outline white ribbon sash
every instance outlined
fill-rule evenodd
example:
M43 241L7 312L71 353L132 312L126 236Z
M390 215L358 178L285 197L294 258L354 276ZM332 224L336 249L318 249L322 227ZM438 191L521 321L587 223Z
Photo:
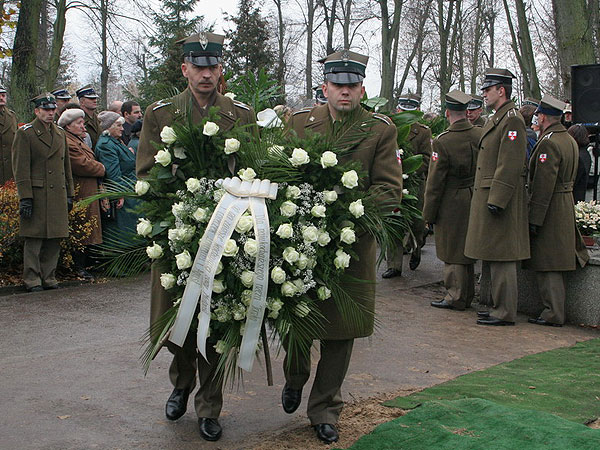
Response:
M182 347L188 332L200 297L200 309L197 339L197 348L206 360L206 342L210 325L212 289L216 270L223 253L225 244L230 238L241 215L250 207L254 223L254 228L259 249L255 264L255 281L248 310L246 324L238 361L238 365L245 370L251 370L263 318L268 287L268 275L270 243L269 221L264 198L276 199L278 185L267 180L242 181L237 177L223 179L222 186L227 192L217 206L201 240L186 286L180 306L169 340Z

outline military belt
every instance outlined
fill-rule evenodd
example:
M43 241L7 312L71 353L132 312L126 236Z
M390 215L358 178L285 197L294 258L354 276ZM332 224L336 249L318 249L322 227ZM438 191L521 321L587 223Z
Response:
M555 186L554 193L570 193L573 191L573 187L574 183L572 182L568 182L566 183L560 183Z
M474 184L474 178L476 177L472 176L474 177L462 178L449 177L446 184L446 187L449 188L461 189L468 188L472 187Z

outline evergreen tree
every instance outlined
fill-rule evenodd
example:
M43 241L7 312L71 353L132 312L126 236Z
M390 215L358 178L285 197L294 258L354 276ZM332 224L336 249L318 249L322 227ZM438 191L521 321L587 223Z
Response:
M226 15L227 19L235 24L235 28L227 31L228 44L224 48L224 66L226 71L231 72L232 77L236 78L247 73L252 73L257 76L261 68L268 68L270 75L274 75L275 63L275 52L270 42L269 27L268 21L260 15L260 8L254 6L254 0L239 0L239 10L237 16Z

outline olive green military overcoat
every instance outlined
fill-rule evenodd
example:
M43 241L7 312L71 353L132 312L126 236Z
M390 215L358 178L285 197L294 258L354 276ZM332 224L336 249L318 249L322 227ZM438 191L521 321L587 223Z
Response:
M432 134L430 128L418 122L412 124L407 139L411 143L413 155L423 155L423 165L416 171L424 180L427 175L432 149Z
M478 127L482 127L486 124L486 120L484 116L482 115L480 115L473 123L473 125Z
M86 130L89 135L92 142L92 149L95 149L96 144L102 132L100 123L97 112L94 112L92 116L91 116L85 111L84 122Z
M30 219L20 219L20 236L47 239L68 237L68 220L67 197L73 197L74 193L70 161L66 139L64 130L52 123L47 127L37 118L32 122L23 126L17 130L12 158L14 176L18 192L19 199L33 198L33 213Z
M155 163L154 157L158 150L152 143L161 144L160 133L165 126L172 126L174 121L185 111L191 111L193 123L200 123L207 114L208 107L204 109L199 107L188 88L181 93L169 99L161 100L150 105L146 110L136 157L136 174L139 179L146 176ZM221 130L226 131L232 129L235 124L244 125L256 123L254 111L248 106L217 93L216 89L207 106L219 106L219 118L217 122ZM150 324L152 325L172 306L173 300L172 296L163 289L160 283L160 274L170 270L160 261L152 264L151 287L152 292L151 297Z
M475 261L464 256L465 242L475 174L479 142L482 132L482 128L474 126L465 118L454 123L434 140L425 193L425 200L423 215L426 222L435 224L435 237L437 258L449 264L470 264Z
M577 172L579 153L578 146L561 123L556 123L545 129L532 152L529 164L529 223L539 226L538 234L531 237L531 259L524 262L524 267L538 271L564 271L575 270L578 261L582 267L588 261L589 256L575 223L574 204L572 193L574 180Z
M512 101L507 101L488 120L482 130L482 135L479 145L479 152L465 248L465 257L489 261L514 261L528 259L530 255L526 184L526 149L527 141L524 121ZM493 215L487 208L488 203L503 209L498 215Z
M400 204L402 192L402 169L397 160L397 131L390 119L383 115L369 113L361 108L359 111L363 120L370 124L370 133L355 144L353 152L347 157L361 162L363 168L368 174L366 178L361 180L361 189L367 189L382 186L388 190L388 198ZM320 339L337 340L365 337L372 334L375 303L376 257L376 243L373 237L367 234L362 234L353 248L357 252L359 259L352 261L347 271L353 277L371 282L367 284L362 284L357 288L352 287L351 292L362 291L354 298L369 312L364 314L360 323L347 323L342 320L342 316L333 301L325 301L319 304L327 322L324 326L326 334ZM305 137L307 131L324 134L331 132L332 121L327 104L299 111L292 116L288 125L301 138Z
M17 131L17 121L15 113L4 106L5 107L0 107L0 186L4 184L7 181L13 179L12 160L11 151L16 131Z

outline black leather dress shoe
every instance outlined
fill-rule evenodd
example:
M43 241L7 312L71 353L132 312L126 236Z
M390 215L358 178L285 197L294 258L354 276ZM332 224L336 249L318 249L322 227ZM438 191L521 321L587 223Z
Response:
M45 290L53 290L58 289L60 288L59 284L54 284L50 285L44 285L43 288Z
M511 326L515 325L515 322L501 320L492 316L487 316L489 317L482 317L477 320L477 324L481 325L502 326Z
M444 299L440 301L433 301L431 302L431 306L438 308L456 310L460 311L464 311L466 309L464 308L458 308L450 304Z
M166 403L165 410L166 415L167 419L174 421L180 418L186 412L188 399L190 391L189 389L174 389Z
M490 315L489 311L481 310L483 311L477 311L477 316L480 318L485 318L490 316Z
M286 384L282 391L282 404L283 408L286 413L290 414L296 411L299 406L301 402L302 393L302 389L299 390L293 389Z
M420 264L421 260L421 251L419 247L418 249L414 251L411 255L410 261L409 262L409 266L410 270L416 270Z
M395 277L401 276L402 273L401 270L393 268L389 268L382 274L382 278L387 279Z
M27 292L40 292L44 290L45 289L41 286L39 285L28 288L27 287Z
M562 327L563 325L561 324L549 322L544 319L540 317L536 318L529 318L528 321L530 323L534 323L532 324L551 326L558 327Z
M209 418L198 418L199 427L199 431L202 438L208 441L218 441L222 434L222 428L217 419Z
M318 424L314 426L315 431L318 438L325 443L328 444L338 441L339 437L338 431L334 425L325 423L321 423L323 424Z

